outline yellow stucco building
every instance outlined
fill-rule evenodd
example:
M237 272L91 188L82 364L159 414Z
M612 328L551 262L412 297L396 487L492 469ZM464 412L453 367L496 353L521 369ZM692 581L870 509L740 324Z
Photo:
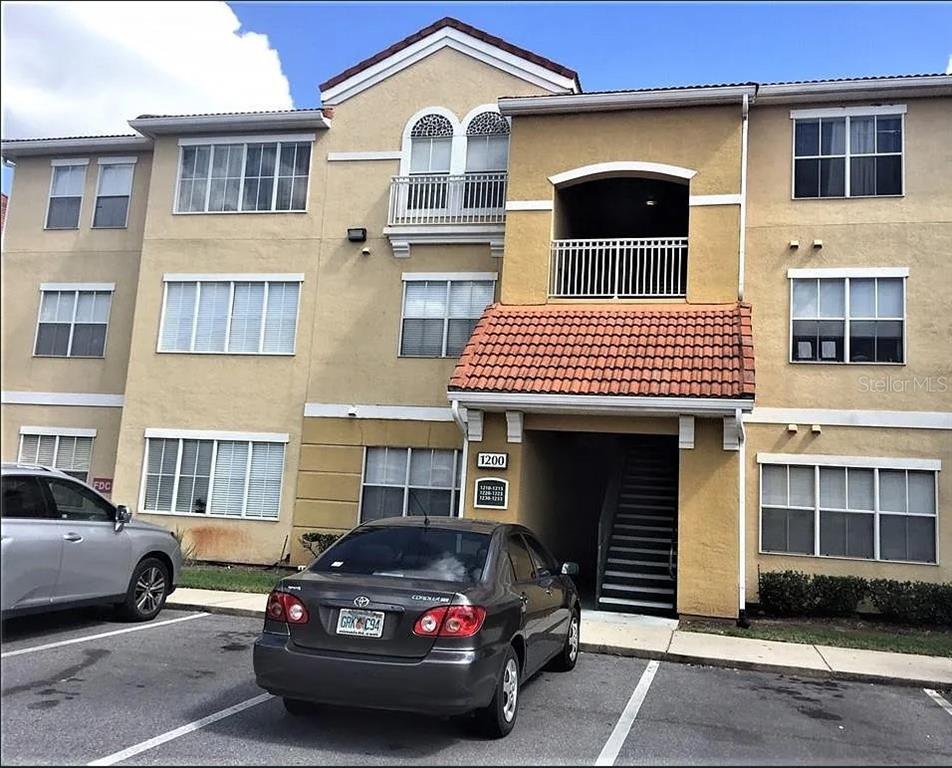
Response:
M938 75L796 83L699 86L584 93L575 71L460 22L445 18L321 84L323 108L270 113L135 117L130 136L3 141L3 157L17 167L3 238L3 459L55 465L83 478L148 520L185 531L202 559L250 563L307 562L302 534L344 531L368 519L422 513L520 520L533 527L560 559L578 561L587 604L610 610L733 617L757 599L757 571L785 569L926 581L952 580L949 463L952 459L952 274L945 263L952 252L952 76Z

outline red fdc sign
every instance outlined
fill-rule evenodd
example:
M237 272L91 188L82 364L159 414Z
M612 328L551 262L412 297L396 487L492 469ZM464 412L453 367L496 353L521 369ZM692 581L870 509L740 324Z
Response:
M98 492L104 494L110 494L113 486L113 478L93 478L92 483L92 487Z

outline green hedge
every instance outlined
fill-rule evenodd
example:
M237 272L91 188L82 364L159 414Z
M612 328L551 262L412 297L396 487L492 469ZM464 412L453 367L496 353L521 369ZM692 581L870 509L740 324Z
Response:
M904 582L883 579L869 580L852 576L811 575L798 571L760 572L759 577L760 607L769 615L786 617L795 616L818 616L841 617L856 615L860 602L867 599L885 619L902 623L952 625L952 583Z

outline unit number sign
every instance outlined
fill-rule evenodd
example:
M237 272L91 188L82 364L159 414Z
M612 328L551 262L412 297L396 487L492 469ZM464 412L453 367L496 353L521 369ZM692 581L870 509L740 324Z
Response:
M475 481L475 508L507 509L508 504L508 481L498 478L480 478Z
M481 452L477 454L477 468L500 469L506 469L508 465L508 453L489 453Z

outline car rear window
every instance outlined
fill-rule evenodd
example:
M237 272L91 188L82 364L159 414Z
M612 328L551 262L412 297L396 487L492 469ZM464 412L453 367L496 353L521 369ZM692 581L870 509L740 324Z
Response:
M472 582L478 580L483 570L490 542L490 534L426 527L373 527L356 529L320 556L310 567L311 571L425 579L450 582Z

